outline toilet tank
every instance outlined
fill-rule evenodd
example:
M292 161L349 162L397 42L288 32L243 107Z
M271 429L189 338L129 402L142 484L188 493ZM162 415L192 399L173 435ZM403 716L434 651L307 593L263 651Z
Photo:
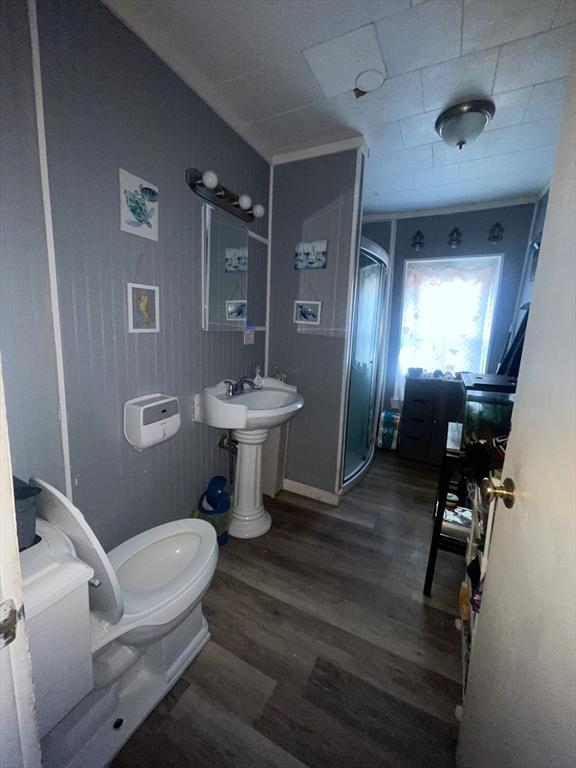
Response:
M76 558L74 548L68 537L46 521L37 520L36 532L40 539L38 543L20 553L26 623L30 651L38 721L41 738L49 731L93 689L93 680L88 593L88 582L93 576L92 569Z

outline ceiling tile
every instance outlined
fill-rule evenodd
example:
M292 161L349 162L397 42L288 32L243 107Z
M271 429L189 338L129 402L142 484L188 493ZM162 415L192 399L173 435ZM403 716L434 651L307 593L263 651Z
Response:
M269 143L272 136L276 155L277 154L361 135L360 133L347 125L332 114L329 107L329 102L325 101L253 123L251 127L260 138Z
M421 84L419 72L411 72L385 81L381 88L357 100L359 108L367 127L372 127L413 115L420 113L423 109Z
M496 179L501 175L522 173L527 168L536 171L552 172L556 147L548 146L513 153L501 156L485 158L462 163L460 167L460 179L472 179L487 178Z
M531 96L524 114L524 121L527 122L546 117L557 117L562 115L564 110L566 91L566 80L563 78L534 86Z
M553 21L557 6L549 0L501 0L465 0L464 7L463 36L463 54L495 47L512 41L539 33L549 29Z
M460 0L431 0L425 4L410 9L378 22L376 25L384 59L389 75L393 76L452 58L457 57L460 53L460 28L461 6Z
M501 48L495 82L494 92L497 93L563 77L567 74L570 51L574 38L574 25L567 25L533 37L517 41L506 45Z
M382 176L393 174L404 173L409 171L422 169L431 168L433 164L432 149L430 145L412 148L371 157L371 162L377 174Z
M366 69L376 69L384 73L384 67L374 28L371 24L321 44L305 50L304 54L325 96L332 97L354 89L356 76Z
M437 142L439 138L434 126L439 113L437 110L426 112L411 117L405 118L400 121L400 127L405 147L412 147Z
M497 61L497 50L492 50L462 57L423 69L422 74L425 110L447 107L457 103L462 100L475 97L484 97L490 95Z
M458 181L459 177L459 166L455 164L423 170L415 172L415 178L416 186L420 188L442 185Z
M226 0L197 0L193 3L182 0L173 0L169 3L154 2L141 2L137 0L106 0L109 7L128 23L153 49L160 50L162 57L179 72L191 70L199 72L211 82L216 83L241 75L263 65L264 61L250 39L229 14L226 14L228 21L226 25L221 24L226 7ZM216 45L220 55L214 55ZM179 65L175 67L175 59Z
M365 187L370 191L379 193L402 190L413 189L415 185L414 176L412 172L388 175L382 175L378 173L378 169L376 167L367 174Z
M480 137L470 144L465 145L461 150L447 145L443 141L437 142L432 145L435 166L443 166L484 157L488 138L487 134L482 134Z
M491 97L496 107L495 115L486 128L488 132L511 125L514 125L522 121L532 93L532 87L527 87L502 93Z
M553 23L553 27L557 27L566 24L576 22L576 2L573 0L562 0Z
M392 122L369 129L365 129L364 134L367 143L370 149L371 154L382 154L394 151L398 149L403 149L404 145L402 139L398 122Z
M295 56L274 61L270 66L262 67L245 75L222 83L216 90L244 121L251 122L264 119L278 113L286 112L322 99L322 93L305 59L300 53Z
M226 4L226 12L221 14L220 19L221 26L225 28L231 19L236 21L245 35L249 36L264 61L273 61L278 55L290 55L329 39L324 31L322 18L316 9L315 3L311 3L307 0L291 0L287 3L283 0L228 0ZM183 0L190 5L195 5L189 0Z
M516 152L521 150L550 145L557 145L560 128L560 120L556 118L519 124L490 132L488 138L486 156L499 155Z
M322 19L323 31L326 35L325 39L328 40L377 20L397 13L410 7L410 0L362 0L362 2L352 2L348 0L314 0L315 9Z

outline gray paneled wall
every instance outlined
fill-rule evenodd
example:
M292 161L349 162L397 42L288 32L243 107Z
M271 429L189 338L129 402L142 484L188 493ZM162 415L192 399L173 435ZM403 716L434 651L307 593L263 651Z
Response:
M404 269L406 260L504 254L501 279L493 326L488 366L488 370L494 372L502 356L513 319L522 276L523 266L533 210L533 204L513 206L423 217L401 219L397 221L387 373L384 395L384 407L388 407L390 398L393 394L397 359L399 351ZM362 233L375 240L390 225L384 221L380 232L376 223L363 224ZM498 221L504 226L503 241L495 243L488 242L489 229ZM461 245L454 249L447 245L449 231L458 226L463 236ZM424 232L424 246L418 253L411 245L412 237L417 230Z
M56 368L50 299L47 252L38 154L30 41L26 4L23 0L0 0L0 115L2 121L0 135L0 345L5 390L13 472L24 479L35 473L64 490L64 468L61 440Z
M356 150L277 166L274 172L272 262L270 308L270 366L276 365L288 372L288 382L296 385L306 400L304 409L290 424L285 476L291 480L334 493L337 475L339 422L346 329L347 302L357 154ZM328 239L327 269L298 271L294 270L294 249L299 240ZM293 304L296 299L319 300L323 302L320 326L307 327L303 330L293 323Z
M216 447L218 432L192 422L191 406L194 392L225 377L240 377L264 362L264 333L256 334L256 345L244 347L242 333L201 331L201 201L184 183L186 167L214 168L225 185L267 205L269 167L167 67L98 1L44 0L38 6L48 152L60 296L74 497L106 548L142 530L189 513L210 476L226 470L226 458ZM156 391L179 396L183 419L180 433L167 443L139 453L129 446L122 434L122 408L127 399ZM159 186L159 242L119 231L118 171L121 167ZM126 282L157 284L160 290L160 332L156 334L127 334ZM255 223L254 230L266 236L266 218Z

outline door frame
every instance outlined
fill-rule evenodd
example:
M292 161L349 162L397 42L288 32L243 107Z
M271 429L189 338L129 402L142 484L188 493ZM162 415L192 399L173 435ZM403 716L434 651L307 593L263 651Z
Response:
M355 269L353 303L350 330L350 342L347 360L345 406L345 422L344 437L342 444L339 480L340 484L339 493L343 493L349 490L362 479L370 467L374 454L382 397L382 388L386 373L388 339L391 290L392 281L391 276L391 258L388 252L379 245L368 238L361 235ZM374 410L371 427L372 443L369 457L361 468L347 480L345 480L345 456L346 452L351 370L355 326L359 259L361 251L365 251L370 257L383 264L380 289L381 303L384 308L380 313L376 345L378 356L374 394ZM384 290L381 282L386 279Z

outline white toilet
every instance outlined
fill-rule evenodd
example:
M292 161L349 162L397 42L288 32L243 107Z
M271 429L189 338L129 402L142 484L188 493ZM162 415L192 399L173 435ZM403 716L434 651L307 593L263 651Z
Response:
M30 482L43 490L37 498L38 517L36 531L42 541L21 553L24 597L44 766L99 768L107 763L163 696L209 639L208 627L200 603L212 579L219 554L215 530L203 520L184 519L161 525L135 536L106 554L83 515L64 495L40 479L32 478Z

